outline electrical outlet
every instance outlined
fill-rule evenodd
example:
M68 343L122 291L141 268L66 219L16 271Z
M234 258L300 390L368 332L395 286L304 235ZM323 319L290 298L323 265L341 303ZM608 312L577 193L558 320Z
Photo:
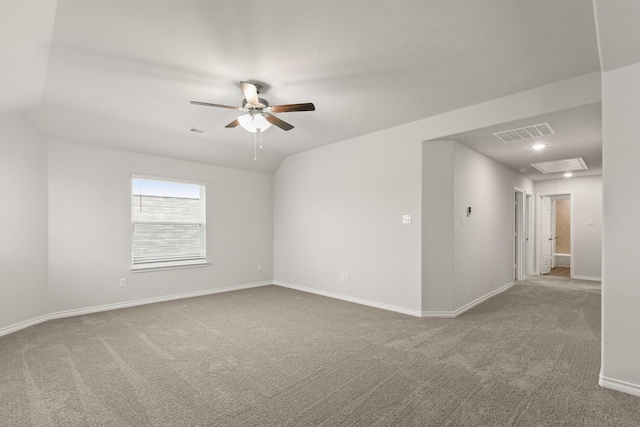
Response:
M125 278L121 278L120 281L120 287L126 287L127 285L127 279Z
M262 265L258 265L257 267L257 271L260 272L262 272Z

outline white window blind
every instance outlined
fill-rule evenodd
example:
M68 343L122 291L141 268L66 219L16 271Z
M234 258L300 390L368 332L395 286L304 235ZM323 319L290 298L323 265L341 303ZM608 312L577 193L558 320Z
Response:
M206 186L202 183L185 182L160 178L151 178L140 176L131 176L131 201L132 269L159 268L206 263L206 231L205 227L206 209Z

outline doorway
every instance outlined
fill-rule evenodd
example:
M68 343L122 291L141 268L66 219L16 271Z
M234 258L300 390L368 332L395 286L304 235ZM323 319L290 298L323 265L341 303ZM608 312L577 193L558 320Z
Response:
M573 277L574 258L572 254L573 242L573 205L571 194L544 194L538 196L539 207L538 216L538 247L539 261L538 268L539 274L564 277Z

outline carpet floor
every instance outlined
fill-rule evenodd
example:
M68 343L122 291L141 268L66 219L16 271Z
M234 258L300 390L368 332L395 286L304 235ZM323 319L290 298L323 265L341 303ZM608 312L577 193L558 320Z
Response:
M598 387L600 363L600 283L550 277L535 277L521 282L457 318L417 318L273 286L141 306L50 321L0 338L0 425L5 426L303 426L317 425L402 426L639 426L640 422L640 398Z

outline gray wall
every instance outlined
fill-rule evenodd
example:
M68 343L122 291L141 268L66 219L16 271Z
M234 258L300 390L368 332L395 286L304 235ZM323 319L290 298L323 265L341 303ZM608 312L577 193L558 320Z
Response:
M573 194L573 230L574 231L572 253L574 260L574 269L572 277L600 280L602 273L602 176L586 176L582 177L565 178L553 180L537 181L534 188L536 194ZM592 218L594 226L587 225Z
M455 168L454 173L454 275L454 310L458 309L513 282L514 278L514 193L516 187L529 193L533 192L533 181L460 144L454 143ZM465 212L468 206L472 206L472 215L467 218ZM461 216L465 216L465 225L461 224Z
M273 260L272 247L272 175L264 174L58 142L50 142L49 147L49 263L51 311L56 312L219 288L271 281ZM207 181L207 257L210 263L209 267L130 273L130 177L132 173ZM128 287L119 288L119 278L128 278ZM256 271L259 264L263 266L262 272Z
M48 174L44 174L42 191L46 199L48 185L48 228L49 259L50 306L46 312L75 311L99 306L258 283L278 282L417 315L433 300L423 285L423 211L430 202L423 175L423 141L598 101L600 96L599 74L594 73L348 140L289 157L274 176L52 141L48 146ZM129 274L129 173L138 173L210 181L208 245L212 266L206 268ZM455 186L474 177L458 173L451 164L451 189L441 190L444 198L465 208L468 198ZM455 301L446 306L448 312L491 289L479 281L476 288L459 287ZM451 151L452 162L466 162L482 169L485 161L475 152ZM413 216L413 224L403 225L401 220L406 213ZM118 278L129 278L129 287L119 288ZM467 238L452 231L447 241ZM349 273L350 282L340 282L340 273ZM263 272L257 273L257 264L263 264ZM272 268L274 251L276 256L275 273ZM502 275L494 279L502 286ZM456 262L467 262L459 255ZM451 205L451 212L461 207ZM16 309L21 312L27 302Z
M531 194L533 190L533 182L486 157L454 141L430 141L424 143L423 154L423 246L423 272L422 285L423 311L430 313L453 313L513 282L514 276L513 262L514 258L514 191L516 187ZM470 217L465 213L468 206L472 208Z
M455 166L454 143L450 141L428 141L423 143L422 156L422 244L422 310L435 314L439 312L450 313L454 310L453 294L454 290L454 273L453 269L454 259L454 174Z
M604 196L603 223L604 234L603 245L603 331L602 340L603 350L602 359L601 382L609 387L625 390L640 395L640 340L637 335L640 330L640 311L637 306L640 301L640 271L638 267L640 251L640 225L637 212L640 208L640 194L635 186L640 182L640 128L638 124L638 113L640 109L640 62L632 65L603 73L603 152L604 166L603 192Z
M393 139L383 132L362 137L288 157L274 176L275 283L414 314L453 314L459 309L513 282L513 208L514 186L533 193L533 182L488 158L453 141L424 143L403 139L402 129L397 129ZM465 226L460 226L460 218L468 205L473 207L473 213ZM413 222L409 225L402 225L402 214L412 214ZM350 282L340 282L340 273L350 273Z
M420 199L421 149L419 140L405 140L400 137L390 139L377 133L287 157L274 176L274 247L276 283L302 288L320 293L336 295L418 314L420 310ZM402 222L403 214L411 214L413 222L405 226ZM349 282L339 281L342 273L349 273Z
M446 230L436 225L455 220L453 214L429 210L437 204L458 203L464 208L469 199L481 206L464 188L479 188L474 173L486 174L493 184L501 180L499 194L489 193L488 197L499 200L496 209L506 213L504 200L513 198L513 187L517 184L532 191L530 181L491 162L477 153L463 151L434 154L435 164L423 166L424 153L422 141L433 140L466 131L600 101L600 77L598 72L465 108L287 157L274 176L274 232L275 282L323 294L392 309L411 314L420 314L424 311L450 313L508 283L505 264L499 263L495 269L490 262L472 266L456 279L461 281L454 301L453 288L446 283L454 280L453 272L434 269L428 264L433 260L447 261L453 270L454 255L446 254L448 242L455 240L454 229ZM437 172L432 176L453 187L444 190L423 175L436 169L451 175L443 176ZM455 263L470 266L476 262L460 247ZM500 254L509 254L513 245L500 235ZM402 214L413 214L413 222L409 227L401 224ZM478 235L457 237L460 241L470 238L474 241L483 234L478 227ZM349 283L340 282L340 273L350 273ZM484 275L477 283L469 279L475 272ZM470 169L454 168L455 162L470 164ZM436 239L440 244L433 246L422 244L427 239ZM436 222L423 222L425 217L436 218ZM451 211L461 207L451 205ZM439 159L438 154L450 156ZM510 216L509 231L513 229Z
M21 116L15 115L0 116L0 199L2 203L0 210L0 335L4 328L34 319L48 313L47 296L47 150L46 143L41 137Z

